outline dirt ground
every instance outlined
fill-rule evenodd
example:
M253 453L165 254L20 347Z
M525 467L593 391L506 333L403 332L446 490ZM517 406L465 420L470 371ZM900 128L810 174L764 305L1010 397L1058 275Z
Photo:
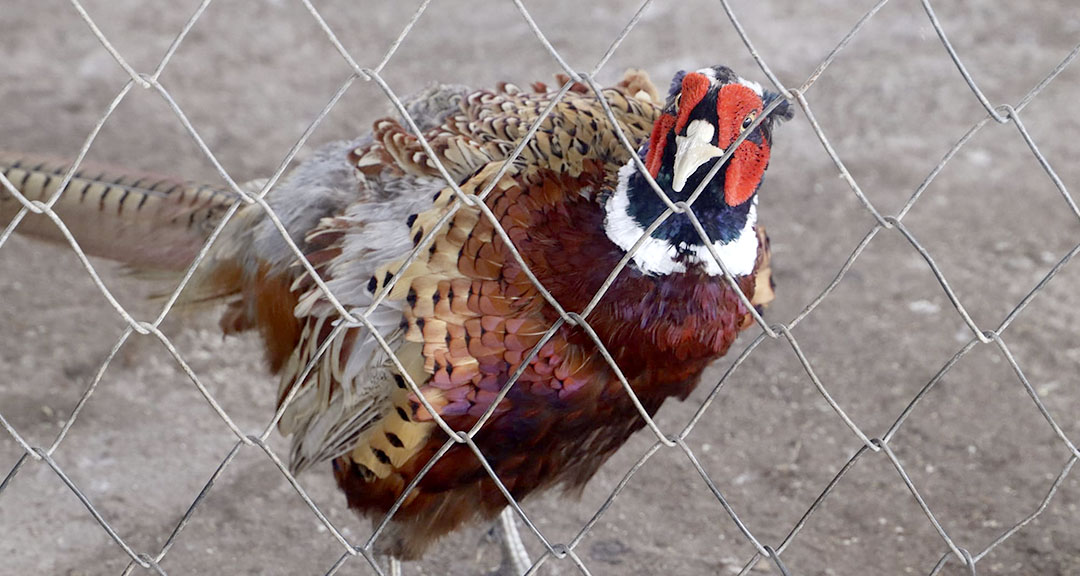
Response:
M139 553L155 554L237 440L158 341L138 336L125 345L53 457L114 530ZM917 406L889 444L923 498L955 544L975 554L1037 509L1070 456L996 345L980 344L960 360ZM268 175L351 72L301 3L281 0L220 0L209 5L160 78L227 171L239 181ZM805 95L818 123L870 202L884 215L896 214L948 149L986 114L946 53L921 4L896 0L883 7ZM980 328L992 330L1080 239L1080 224L1013 124L989 124L959 151L904 218ZM876 235L833 292L792 333L833 398L870 437L881 437L925 384L973 337L924 260L898 231ZM775 548L861 445L814 386L787 340L764 341L728 379L687 441L706 471L755 538ZM17 235L0 248L0 413L32 446L49 446L125 326L67 246L41 246ZM66 1L5 2L0 12L0 148L72 157L125 82L125 75ZM660 450L637 473L576 549L592 574L735 574L754 551L681 450ZM324 574L344 552L262 451L244 447L222 474L161 563L169 574ZM766 318L787 324L825 289L874 223L800 112L777 132L773 160L761 196L761 217L772 237L778 298ZM781 555L792 575L926 574L948 549L885 454L860 458ZM510 2L433 2L385 68L385 79L401 95L438 81L484 86L547 80L559 69ZM971 0L934 5L951 41L991 103L1015 104L1080 42L1080 14L1069 0L1030 4ZM0 574L120 574L129 559L49 466L30 461L0 495ZM1001 336L1046 407L1072 441L1080 441L1080 289L1080 267L1067 264ZM611 83L629 66L645 68L662 85L675 70L723 62L750 78L765 81L718 2L656 1L599 76ZM835 0L801 2L741 0L731 6L770 68L789 86L800 85L873 3ZM261 433L273 412L276 382L265 370L254 338L222 338L213 319L176 314L162 328L244 433ZM221 180L158 93L136 89L122 102L89 153L90 160L215 183ZM977 562L978 574L1080 574L1080 481L1074 470L1040 516ZM151 72L198 2L86 0L82 3L120 53L140 72ZM573 67L590 70L637 8L635 2L555 0L528 4L542 30ZM1022 111L1023 125L1072 194L1080 190L1080 64L1073 64ZM551 542L570 542L656 438L642 431L603 468L579 500L550 493L525 502L525 510ZM362 66L375 66L414 11L413 2L315 2L346 47ZM477 525L444 540L422 562L406 564L406 574L479 574L498 566L498 550ZM389 108L377 86L358 80L315 132L312 145L359 134ZM352 542L363 543L372 528L348 512L326 468L298 478L319 508ZM106 261L93 261L109 288L139 320L158 313L148 288ZM665 406L657 420L668 434L682 429L732 362L734 353L716 366L688 401ZM0 474L6 474L23 452L10 434L0 432ZM546 563L542 574L578 573L567 560ZM371 574L370 566L354 557L338 574ZM734 347L739 353L760 331L754 327ZM269 445L286 455L286 440L274 434ZM954 557L943 573L968 574ZM536 554L541 543L526 533L527 546ZM762 562L753 573L780 572Z

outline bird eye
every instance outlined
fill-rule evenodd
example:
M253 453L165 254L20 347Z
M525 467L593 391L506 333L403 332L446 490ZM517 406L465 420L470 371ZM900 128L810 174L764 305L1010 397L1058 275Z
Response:
M756 110L748 114L742 123L741 129L745 130L750 127L750 125L755 121L757 114L758 114Z

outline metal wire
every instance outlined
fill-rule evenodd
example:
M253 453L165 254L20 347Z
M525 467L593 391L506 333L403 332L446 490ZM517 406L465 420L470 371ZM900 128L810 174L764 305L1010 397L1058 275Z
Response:
M957 562L973 575L985 555L1040 516L1079 459L1080 452L1035 391L1004 339L1003 332L1080 249L1080 243L1057 263L993 331L979 328L926 248L902 222L907 213L954 155L990 121L1015 125L1019 137L1027 146L1077 218L1080 212L1067 187L1021 122L1021 111L1080 54L1079 44L1015 105L995 105L969 73L929 0L920 1L948 56L987 113L935 165L899 212L888 216L877 209L845 166L814 114L807 93L834 60L862 32L888 0L879 0L854 26L796 90L785 87L753 45L733 8L724 0L719 5L754 60L785 99L798 106L838 173L876 223L839 268L831 283L789 322L769 325L755 313L761 333L748 343L683 429L668 435L647 413L587 318L638 246L621 261L581 313L565 310L535 277L484 200L575 81L587 86L602 101L608 122L616 120L603 92L593 80L654 1L644 1L591 71L576 70L560 55L521 0L510 0L537 40L570 78L520 141L487 187L477 195L464 192L431 150L398 96L380 74L415 24L423 18L430 0L422 0L407 24L373 68L366 68L342 44L331 27L309 0L300 0L347 65L347 79L284 158L273 176L257 193L235 184L159 79L192 27L203 17L212 0L202 0L151 73L140 73L128 63L77 0L70 0L74 10L129 79L92 130L56 193L46 202L29 201L1 174L0 186L24 207L0 236L0 248L28 213L45 214L58 227L107 302L128 325L48 448L31 444L0 411L0 424L24 452L0 484L0 496L26 465L46 466L61 479L118 547L130 558L125 575L139 567L166 575L160 564L197 509L205 503L217 480L242 450L255 449L265 454L341 547L342 554L326 574L335 574L355 557L363 557L375 573L384 574L373 553L378 538L411 490L454 444L465 444L476 455L514 511L545 549L528 573L535 573L551 559L566 559L583 574L591 573L575 550L649 458L665 448L682 452L754 551L739 574L746 574L763 558L783 574L798 574L798 566L788 566L781 557L808 521L828 500L844 477L867 456L886 459L944 542L946 551L929 574L937 574L950 562ZM334 295L291 238L265 198L312 133L356 80L375 82L406 121L455 194L451 209L417 244L406 265L432 242L437 232L463 205L479 209L559 317L526 358L532 358L563 324L576 325L592 338L657 440L637 461L569 543L552 542L511 495L473 439L494 412L494 404L470 431L453 430L426 401L406 369L400 372L450 439L412 482L394 507L361 544L351 540L328 519L266 441L295 394L296 386L259 434L248 434L229 415L172 343L158 328L224 228L243 203L260 207L341 318L333 333L299 374L301 383L318 363L336 334L347 328L364 327L396 364L401 362L367 319L392 290L399 274L383 288L367 311L349 310ZM156 90L238 198L224 217L152 322L140 322L111 295L93 266L53 209L106 121L132 89ZM133 333L153 335L165 348L237 440L159 549L153 553L140 553L110 525L103 513L52 456L68 434L118 351ZM1038 507L974 555L959 543L964 538L946 532L891 446L892 439L915 408L962 357L979 345L992 345L1010 365L1022 387L1070 455ZM863 252L884 231L899 234L924 261L973 337L959 349L912 399L880 438L864 432L829 392L827 383L819 378L793 331L834 291ZM861 444L781 541L770 545L755 535L685 441L725 383L764 340L785 338L813 386ZM646 235L674 213L686 214L707 246L711 246L692 208L704 184L685 202L672 203L637 161L637 167L669 208L647 229ZM499 400L512 388L523 370L516 372L500 392ZM633 146L616 123L619 138L636 158ZM739 287L713 252L729 284Z

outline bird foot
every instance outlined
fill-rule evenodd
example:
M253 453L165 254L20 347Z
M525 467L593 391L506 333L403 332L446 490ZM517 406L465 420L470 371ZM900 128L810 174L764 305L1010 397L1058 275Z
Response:
M499 569L501 574L520 576L526 573L532 566L532 562L522 541L517 525L514 510L508 506L500 514L496 532L503 549L503 562Z

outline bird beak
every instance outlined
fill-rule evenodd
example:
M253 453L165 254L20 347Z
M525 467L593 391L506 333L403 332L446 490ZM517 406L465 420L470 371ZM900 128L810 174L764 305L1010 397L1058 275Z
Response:
M702 165L709 160L723 155L725 151L711 144L715 129L711 123L701 119L690 121L686 131L686 136L676 136L676 152L674 162L673 191L681 192L690 176Z

